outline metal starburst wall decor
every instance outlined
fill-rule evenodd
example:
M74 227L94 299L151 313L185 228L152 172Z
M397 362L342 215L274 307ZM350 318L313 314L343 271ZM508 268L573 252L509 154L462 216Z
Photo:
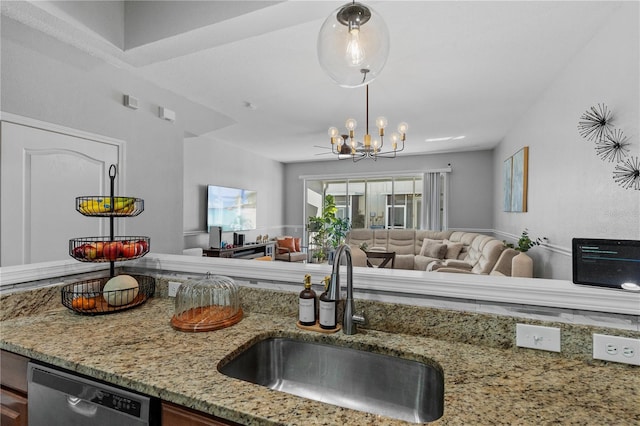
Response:
M626 189L631 189L640 190L640 157L631 157L624 161L616 164L613 176L614 181Z
M578 125L578 130L581 136L590 141L595 141L596 147L595 146L596 154L604 161L617 162L613 174L613 180L625 189L629 189L640 190L640 157L631 157L627 158L629 150L630 143L622 130L612 128L613 112L603 103L591 107L581 115Z
M595 149L597 154L603 161L608 160L611 162L615 161L618 162L622 161L627 155L629 151L628 147L629 143L627 138L622 131L618 129L615 129L604 136L602 140L597 140Z
M598 104L591 107L583 113L578 124L578 130L581 136L588 140L601 141L611 128L611 122L613 117L612 113L605 104Z

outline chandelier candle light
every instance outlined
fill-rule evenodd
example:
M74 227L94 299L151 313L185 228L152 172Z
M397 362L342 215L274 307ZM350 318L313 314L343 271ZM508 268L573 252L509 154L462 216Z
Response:
M330 140L333 154L338 155L338 159L345 159L350 158L355 162L365 158L369 158L375 160L380 157L383 158L396 158L396 153L404 150L408 123L402 122L397 126L398 133L391 133L391 149L387 151L383 151L385 130L388 124L388 120L383 116L376 118L376 126L378 130L379 139L372 140L369 130L369 87L367 83L366 88L366 132L362 142L357 142L355 136L355 130L357 126L356 120L352 118L348 119L345 124L348 134L340 134L339 130L335 127L330 127L328 133Z

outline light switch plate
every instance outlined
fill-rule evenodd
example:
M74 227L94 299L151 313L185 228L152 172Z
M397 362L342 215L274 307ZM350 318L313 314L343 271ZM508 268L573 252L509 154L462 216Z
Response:
M158 109L158 113L160 118L167 121L174 122L176 118L176 114L175 111L169 109L164 107L159 107Z
M593 358L603 360L616 362L635 365L640 365L640 339L628 338L623 337L598 334L593 334Z
M516 345L519 347L523 347L556 352L561 352L561 337L559 328L551 327L522 324L516 324Z
M123 98L123 102L124 106L125 106L132 109L138 109L139 105L139 100L136 98L130 95L124 95Z

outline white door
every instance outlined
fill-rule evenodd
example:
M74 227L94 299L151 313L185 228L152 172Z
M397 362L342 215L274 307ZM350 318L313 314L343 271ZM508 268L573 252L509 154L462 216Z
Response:
M1 201L0 216L0 266L7 266L49 261L71 259L68 253L69 238L109 235L109 219L86 217L75 211L75 198L79 196L106 195L110 189L108 170L111 164L119 164L122 152L122 142L108 138L21 118L17 120L1 121L0 135L1 161L0 186ZM121 173L118 169L115 192L119 193Z

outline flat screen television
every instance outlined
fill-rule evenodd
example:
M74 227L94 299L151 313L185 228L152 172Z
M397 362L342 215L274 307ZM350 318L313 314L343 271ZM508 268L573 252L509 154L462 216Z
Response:
M213 226L219 226L223 232L228 231L237 231L252 230L256 229L257 211L257 191L213 185L207 185L207 231Z
M615 240L603 239L573 238L572 243L573 282L577 284L592 285L613 288L640 289L640 240Z

